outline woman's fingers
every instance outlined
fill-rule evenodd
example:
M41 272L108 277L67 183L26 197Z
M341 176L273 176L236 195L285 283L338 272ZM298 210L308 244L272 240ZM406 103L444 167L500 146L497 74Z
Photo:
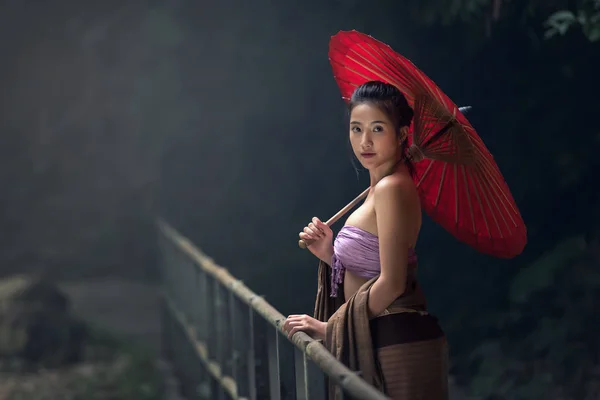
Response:
M305 227L304 230L305 235L307 235L309 240L317 240L320 238L319 235L312 230L308 227Z
M298 320L292 320L294 321L290 321L284 329L287 333L288 338L291 339L294 334L300 331L304 331L306 332L308 331L308 327L304 321Z
M322 222L319 218L315 217L313 217L313 223L316 227L318 229L324 233L322 234L326 234L329 230L330 232L330 227L326 224Z
M304 240L317 241L327 237L331 230L327 225L320 221L317 217L313 217L312 222L309 223L299 234L300 239Z
M314 235L310 229L307 228L309 227L306 227L302 230L304 231L300 233L300 237L303 239L315 239Z
M294 334L298 332L303 330L302 327L298 326L294 326L291 330L288 331L288 339L290 339L291 340Z
M299 331L302 331L310 335L315 335L316 331L315 319L307 315L289 315L283 325L283 330L288 333L288 338L291 339L294 334Z
M325 233L317 224L319 223L317 222L316 221L316 216L308 225L310 229L314 230L315 232L324 233Z
M300 232L299 235L299 237L303 240L311 240L313 239L312 236L304 232Z
M283 331L288 333L288 337L291 338L292 333L292 330L296 329L294 333L299 329L296 328L298 328L301 323L298 319L293 316L289 316L286 320L283 325Z
M301 239L305 240L308 239L313 240L317 240L322 238L326 236L313 225L312 227L306 226L303 230L299 235Z
M284 330L285 328L285 327L291 324L293 325L294 324L302 323L303 321L303 316L301 315L289 315L284 323Z
M296 324L302 322L303 318L303 316L301 315L289 315L286 319L284 323L284 328L290 324Z
M309 222L308 228L312 233L314 235L317 237L324 237L325 235L325 233L314 224L311 222L310 224Z

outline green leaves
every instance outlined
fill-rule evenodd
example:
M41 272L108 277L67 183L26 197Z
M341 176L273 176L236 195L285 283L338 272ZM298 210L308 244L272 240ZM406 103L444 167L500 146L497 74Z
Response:
M572 259L580 254L585 249L586 245L584 238L580 236L566 239L552 250L544 255L530 266L522 270L514 279L509 292L509 297L512 302L517 304L526 302L530 297L534 293L552 286L558 272Z
M474 348L469 357L469 362L477 368L471 373L469 386L471 393L485 399L500 397L510 399L549 398L553 393L560 392L563 398L597 398L598 388L590 383L596 367L594 359L598 346L592 327L597 326L600 322L595 306L599 300L598 285L600 281L600 273L593 246L587 244L583 236L568 237L519 273L515 278L510 288L511 305L507 312L491 313L486 324L491 327L496 323L497 333Z
M446 26L456 24L464 24L472 28L481 29L484 25L487 32L489 33L491 26L501 19L512 19L524 21L534 20L538 17L544 17L552 6L546 1L530 1L527 7L518 6L516 2L493 0L423 0L409 7L414 18L424 25L429 26L437 24ZM579 26L587 39L592 42L600 41L600 0L581 0L576 2L573 10L557 10L549 15L543 25L545 29L544 38L548 39L558 36L564 36L574 27Z
M578 20L574 13L570 11L563 10L553 13L547 20L545 24L548 28L545 33L545 38L551 38L557 34L564 35L568 30L570 26L578 21Z
M554 13L546 20L545 25L548 29L546 30L544 35L546 39L559 35L564 36L572 26L577 25L581 27L583 33L589 41L594 42L600 40L600 0L585 0L575 12L565 10L561 10Z

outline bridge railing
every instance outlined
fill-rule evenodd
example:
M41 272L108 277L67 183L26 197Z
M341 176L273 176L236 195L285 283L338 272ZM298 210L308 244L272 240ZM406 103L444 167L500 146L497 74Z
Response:
M346 399L367 400L389 399L335 359L320 342L301 332L295 334L291 342L281 330L285 317L260 296L256 294L205 255L188 240L163 221L158 221L163 295L161 321L164 356L172 365L183 395L188 399L309 400L327 400L325 376L341 387Z

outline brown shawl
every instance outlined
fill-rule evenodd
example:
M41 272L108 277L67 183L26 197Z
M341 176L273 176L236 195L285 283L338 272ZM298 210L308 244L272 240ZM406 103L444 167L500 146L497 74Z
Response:
M374 352L369 323L368 298L371 286L378 277L368 280L345 304L343 300L343 284L339 285L338 297L334 298L330 297L331 270L328 264L320 261L318 276L318 287L315 305L314 318L328 323L325 345L330 352L341 362L353 371L361 373L361 377L379 390L384 391L384 383L383 376L376 362ZM328 384L329 399L337 399L340 394L338 389L333 384Z

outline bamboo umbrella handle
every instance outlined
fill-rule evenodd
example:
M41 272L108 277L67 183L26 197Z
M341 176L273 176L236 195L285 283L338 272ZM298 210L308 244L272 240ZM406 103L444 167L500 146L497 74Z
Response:
M326 222L327 226L331 226L339 219L351 209L354 207L363 199L369 194L370 187L366 189L354 199L338 212L328 220ZM310 240L305 241L301 239L298 243L300 248L305 249L314 242Z

